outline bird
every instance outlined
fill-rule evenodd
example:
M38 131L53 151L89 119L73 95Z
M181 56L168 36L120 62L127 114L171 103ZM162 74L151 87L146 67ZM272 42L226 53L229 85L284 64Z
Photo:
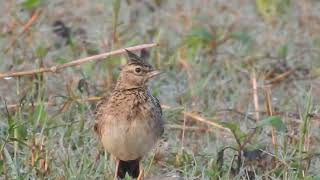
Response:
M144 175L143 170L140 166L140 161L148 152L152 150L164 132L164 124L163 115L160 103L158 99L152 95L148 86L149 81L160 74L161 72L155 69L148 61L150 54L144 49L141 50L140 56L126 49L127 57L127 64L122 67L114 89L109 97L105 96L96 107L95 116L96 121L94 126L94 130L98 136L105 150L115 158L116 164L114 179L124 179L127 173L132 178L142 179Z

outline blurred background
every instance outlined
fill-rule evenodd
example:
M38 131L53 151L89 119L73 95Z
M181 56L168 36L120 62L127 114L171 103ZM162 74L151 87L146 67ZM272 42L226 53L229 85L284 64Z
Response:
M68 0L32 0L6 1L2 0L0 8L0 74L30 70L62 64L84 57L141 44L156 42L160 46L150 49L152 65L165 73L150 83L153 94L158 97L164 108L166 124L165 133L158 146L143 161L146 177L166 176L189 179L320 179L320 132L320 101L320 0L229 0L170 1L166 0ZM25 76L0 78L0 179L113 179L114 165L103 151L93 131L94 120L93 113L98 97L110 94L120 72L119 67L126 62L126 56L113 56L102 61L87 63L55 73L41 73Z

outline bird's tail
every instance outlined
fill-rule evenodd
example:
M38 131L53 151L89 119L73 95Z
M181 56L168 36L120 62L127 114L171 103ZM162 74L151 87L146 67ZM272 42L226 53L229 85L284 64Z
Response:
M135 159L137 160L124 161L120 160L119 163L118 167L117 176L122 179L125 177L126 173L133 178L137 178L139 175L140 170L139 169L139 159Z

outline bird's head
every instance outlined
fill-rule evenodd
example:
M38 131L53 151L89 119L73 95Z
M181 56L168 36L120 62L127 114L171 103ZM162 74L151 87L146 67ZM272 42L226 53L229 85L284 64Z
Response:
M130 89L134 88L145 87L147 82L151 79L161 73L160 72L156 70L148 63L149 53L144 49L141 50L141 55L139 56L128 50L126 50L128 57L128 64L122 67L122 68L116 89Z

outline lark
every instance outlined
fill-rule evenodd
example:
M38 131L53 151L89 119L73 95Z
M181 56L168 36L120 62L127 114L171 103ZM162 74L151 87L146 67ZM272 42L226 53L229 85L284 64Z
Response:
M96 122L94 129L103 145L104 149L116 159L116 164L115 179L119 178L122 179L126 176L126 173L133 178L142 179L143 175L143 170L140 166L140 160L153 148L164 131L164 124L161 106L158 99L151 94L147 83L153 78L157 76L160 72L154 69L148 62L149 54L144 48L139 56L127 50L126 51L128 55L128 63L124 66L123 66L115 87L110 97L106 97L102 99L96 110Z

